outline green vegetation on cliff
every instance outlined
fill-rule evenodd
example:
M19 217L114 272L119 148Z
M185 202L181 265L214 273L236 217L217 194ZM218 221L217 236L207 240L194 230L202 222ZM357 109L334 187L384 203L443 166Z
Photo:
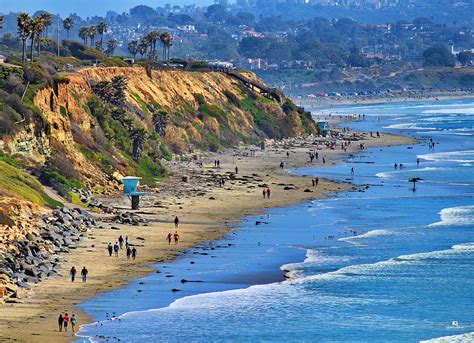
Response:
M39 182L31 176L15 167L15 163L12 163L12 160L4 156L0 157L0 194L3 196L17 196L41 206L48 206L53 208L63 206L60 202L56 201L47 195Z

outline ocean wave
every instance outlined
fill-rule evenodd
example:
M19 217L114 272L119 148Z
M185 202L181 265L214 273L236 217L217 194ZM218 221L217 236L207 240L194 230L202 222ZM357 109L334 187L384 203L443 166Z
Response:
M472 253L474 250L474 243L465 243L452 246L450 249L405 255L401 255L391 259L370 264L351 265L332 272L304 277L286 281L295 284L300 284L323 281L351 279L355 277L371 275L388 269L407 264L412 264L421 263L426 260L448 258L449 256L467 253Z
M383 229L379 229L377 230L372 230L360 235L345 237L338 239L340 241L350 241L356 239L362 239L374 237L379 236L383 236L390 235L394 234L394 232L389 230Z
M439 213L441 221L428 225L429 227L446 226L452 225L461 226L472 225L474 222L474 205L470 205L464 206L453 207L442 209Z
M404 123L402 124L394 124L386 126L383 128L391 129L395 129L414 130L437 130L437 128L435 127L423 127L418 125L422 123Z
M474 342L474 332L468 332L470 333L465 333L457 335L447 336L435 338L434 339L424 340L420 341L420 343L461 343Z
M430 161L441 162L446 162L467 163L474 162L474 150L466 150L464 151L442 152L438 153L434 153L421 155L417 155L418 158Z
M456 113L457 114L470 115L474 115L474 108L470 107L463 108L461 107L456 107L454 108L440 109L430 110L426 110L421 113L424 114L452 114Z
M346 256L332 256L326 255L316 250L311 249L307 249L305 261L301 262L289 263L281 266L280 269L287 272L286 276L292 279L298 277L302 277L301 269L316 266L328 264L336 262L341 262L350 260L350 258Z

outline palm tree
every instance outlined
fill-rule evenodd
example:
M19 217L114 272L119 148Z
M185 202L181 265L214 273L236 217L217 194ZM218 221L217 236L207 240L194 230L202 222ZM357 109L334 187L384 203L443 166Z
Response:
M106 53L108 56L112 56L113 55L115 50L117 46L117 40L113 38L109 40L108 39Z
M23 12L18 15L17 19L17 23L19 36L22 42L22 62L24 65L26 58L26 43L29 37L30 33L29 26L30 26L31 18L27 13Z
M101 21L96 27L97 33L101 35L100 42L100 51L103 51L103 39L104 35L107 30L107 24L105 21Z
M88 27L84 26L79 28L79 36L83 41L84 45L87 46L88 38L89 38L88 31Z
M128 49L129 53L133 56L134 60L136 57L136 55L139 51L139 44L137 40L133 40L128 42Z
M133 140L132 145L132 156L135 162L139 164L142 154L144 141L146 140L147 136L146 132L143 128L133 129L131 136L132 140Z
M160 110L154 113L153 114L152 121L155 128L155 131L162 137L164 137L166 133L165 131L167 126L168 125L170 120L169 119L168 113L165 111Z
M138 45L139 52L142 58L143 58L146 53L148 49L149 44L147 39L146 38L142 38L140 41L139 46Z
M95 38L97 34L97 27L95 26L89 26L87 31L90 39L90 46L93 47L94 47Z
M172 45L172 41L173 39L169 32L163 32L160 36L160 41L162 42L163 46L163 59L168 61L170 53L170 48Z
M410 182L414 183L413 184L413 189L411 190L416 191L416 184L419 180L420 181L424 179L417 177L413 177L415 178L411 178L407 181Z
M168 32L164 32L160 34L160 40L163 46L162 59L162 60L166 60L166 56L167 42L169 34Z
M52 16L50 13L46 12L42 12L38 17L42 24L43 30L39 33L44 33L44 36L47 37L47 31L48 27L52 25Z
M30 58L32 62L33 60L33 53L35 41L37 40L39 45L40 37L41 34L44 30L44 24L41 18L37 17L32 19L29 24L29 33L31 42L30 49ZM38 49L38 56L39 58L39 53L40 51L38 47Z
M156 59L156 45L159 35L159 33L158 32L153 30L154 31L149 32L146 38L148 41L151 47L151 52L153 59Z
M69 39L70 30L71 30L74 25L74 21L72 17L68 17L63 20L63 27L67 32L67 39Z

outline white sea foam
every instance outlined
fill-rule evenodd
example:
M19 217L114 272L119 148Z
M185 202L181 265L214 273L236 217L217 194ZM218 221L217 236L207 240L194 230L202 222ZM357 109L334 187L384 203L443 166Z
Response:
M364 264L347 266L333 272L304 277L297 279L286 281L291 283L300 284L309 282L313 282L350 279L357 276L372 275L378 272L382 272L391 268L407 264L413 264L422 263L426 260L448 258L452 255L471 253L474 251L474 243L466 243L452 246L450 249L428 252L403 255L384 261L377 262L372 264Z
M332 256L326 255L318 251L311 249L307 249L306 256L305 260L303 262L289 263L281 266L280 269L284 271L289 271L286 275L290 278L296 278L302 276L301 269L309 267L327 264L335 262L347 261L351 258L344 256Z
M463 206L453 207L442 209L439 213L441 221L428 225L431 227L443 226L454 225L460 226L473 225L474 223L474 205L470 205L468 206Z
M474 150L466 150L464 151L442 152L438 153L434 153L421 155L417 155L417 157L425 160L439 162L446 162L467 163L474 162Z
M420 343L461 343L474 342L474 332L468 332L470 333L465 333L457 335L448 336L440 337L432 339L420 341Z
M379 236L383 236L395 234L392 231L384 229L379 229L377 230L372 230L360 235L353 236L340 238L339 241L350 241L356 239L362 239L374 237Z
M437 130L437 128L433 127L425 127L419 126L419 123L403 123L401 124L394 124L386 126L383 128L394 129L414 130Z
M457 113L467 115L474 115L474 108L470 107L464 107L466 108L458 107L451 108L441 109L426 110L421 113L426 114L448 114Z

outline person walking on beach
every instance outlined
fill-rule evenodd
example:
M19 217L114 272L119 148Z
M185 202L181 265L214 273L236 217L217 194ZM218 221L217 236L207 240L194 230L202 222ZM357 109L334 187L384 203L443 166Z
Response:
M129 247L129 241L128 236L126 236L125 241L125 246L127 250Z
M71 324L72 332L75 332L75 328L77 323L77 318L75 314L72 314L71 318L70 322L71 320Z
M137 251L135 247L133 247L131 253L133 261L134 260L135 260L137 255Z
M118 240L120 249L123 249L123 246L124 240L122 236L123 235L120 235Z
M266 191L266 189L263 189L262 193L263 195L263 199L266 199L266 194L267 196Z
M68 314L69 313L65 313L64 317L63 318L63 323L64 331L67 332L67 329L70 318Z
M88 271L85 266L84 266L81 272L82 280L82 281L84 284L87 280Z
M169 232L166 239L167 240L170 245L173 237L173 234L170 232Z
M132 251L129 246L128 248L127 246L126 253L127 259L130 259Z
M236 165L235 170L235 174L238 174L238 168Z
M64 318L62 314L60 314L58 318L59 331L62 332L63 328Z
M318 186L319 180L318 176L317 178L316 176L315 181L316 186Z
M113 247L113 249L115 253L115 257L118 257L119 247L118 243L116 242Z
M176 230L174 234L173 237L174 235L174 240L175 244L178 244L179 240L179 235L177 231Z
M315 179L312 179L312 186L315 187Z
M108 249L109 257L111 257L113 252L113 247L110 241L107 248Z
M70 271L71 281L72 282L76 281L75 280L75 277L77 272L76 268L73 266Z
M268 199L270 199L271 192L270 188L267 188L266 192L267 198Z
M175 228L178 228L179 224L179 218L176 216L174 220Z

